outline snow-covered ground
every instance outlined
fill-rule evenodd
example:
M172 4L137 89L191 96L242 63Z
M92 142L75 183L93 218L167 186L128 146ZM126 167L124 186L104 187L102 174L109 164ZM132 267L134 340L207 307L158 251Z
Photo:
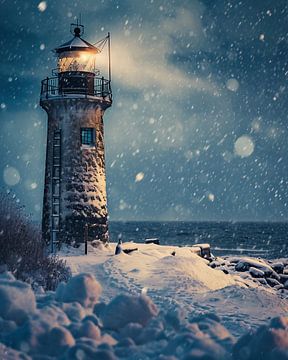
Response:
M203 314L212 313L220 316L224 325L237 337L265 323L272 317L288 314L288 303L286 290L276 289L270 286L261 284L258 279L251 276L249 272L235 271L235 262L239 269L241 262L248 258L237 258L219 259L210 265L216 264L215 269L210 266L208 261L196 255L191 247L160 246L154 244L124 243L124 248L137 248L138 250L129 254L114 255L116 244L110 244L108 248L103 247L97 248L89 247L88 255L84 256L84 249L65 249L62 254L74 274L83 273L92 273L101 284L103 289L102 300L107 303L115 296L121 294L146 294L164 311L181 311L187 319ZM271 267L262 260L250 259L253 263L252 269ZM171 255L175 251L175 256Z
M60 283L55 292L45 292L40 288L35 293L28 284L16 280L12 274L7 272L0 273L0 360L7 360L125 360L273 360L288 359L288 311L287 291L288 263L285 259L268 263L261 259L243 258L218 258L211 262L195 255L195 248L126 243L123 247L139 249L129 254L121 253L115 257L115 243L106 248L101 245L97 248L89 247L89 254L85 257L83 247L76 249L66 247L60 255L66 259L74 274L67 284Z

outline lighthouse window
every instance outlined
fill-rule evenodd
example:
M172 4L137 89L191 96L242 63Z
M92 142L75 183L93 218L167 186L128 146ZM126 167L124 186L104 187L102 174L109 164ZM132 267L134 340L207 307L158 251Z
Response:
M93 128L82 128L81 131L81 143L82 145L95 146L95 129Z

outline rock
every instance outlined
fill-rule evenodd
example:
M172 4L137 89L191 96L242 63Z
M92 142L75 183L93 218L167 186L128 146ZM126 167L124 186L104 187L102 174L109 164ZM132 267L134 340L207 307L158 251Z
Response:
M94 307L93 312L97 317L101 317L101 316L104 312L107 305L105 303L101 302L97 303Z
M284 284L284 287L287 291L288 289L288 282L287 280Z
M23 282L13 279L10 275L7 279L7 274L3 273L6 278L0 278L0 316L5 320L10 320L14 321L18 324L22 324L28 317L36 312L36 301L34 293L31 288L31 286Z
M258 278L257 281L262 285L268 285L268 284L265 278Z
M288 275L284 274L280 274L280 282L283 284L285 284L286 281L288 281Z
M278 285L276 285L275 284L274 289L279 290L280 290L284 289L284 285L282 284Z
M255 278L263 278L265 275L265 273L261 270L254 267L250 267L249 270L250 275Z
M281 278L281 277L277 272L273 270L273 272L268 276L271 278L275 279L280 282Z
M258 269L264 272L265 276L270 276L273 272L273 271L272 267L267 264L262 260L258 260L249 258L240 258L240 260L236 263L235 268L236 271L245 272L243 271L248 271L250 267L253 267Z
M219 270L220 270L226 274L229 274L229 271L227 267L226 266L222 266L222 264L219 268Z
M156 306L149 297L143 295L139 296L119 295L110 302L105 308L102 317L103 324L104 328L112 329L115 330L120 329L131 322L136 322L144 326L147 324L150 319L158 314L158 311Z
M220 264L218 261L211 261L213 262L209 263L209 265L211 268L215 268L221 265Z
M282 285L278 280L271 278L266 278L268 285L270 285L272 287L280 285Z
M271 267L273 267L271 268L279 274L283 274L284 268L284 264L282 262L278 262L276 263L272 263Z
M59 285L56 291L56 300L69 303L74 302L78 302L85 308L90 308L94 306L97 302L101 294L102 290L101 286L94 276L90 274L80 274L71 278L66 285L62 283Z

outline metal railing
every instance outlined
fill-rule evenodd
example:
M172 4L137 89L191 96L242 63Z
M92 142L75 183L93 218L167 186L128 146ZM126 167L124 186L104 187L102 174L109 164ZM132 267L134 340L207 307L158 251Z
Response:
M54 77L48 78L41 81L41 99L45 99L70 95L76 95L93 96L102 98L108 101L112 101L112 93L111 89L110 80L104 79L104 77L99 78L99 77L90 78L90 79L83 77L78 77L81 81L81 86L66 86L69 85L60 81L58 77ZM73 75L69 79L73 79Z

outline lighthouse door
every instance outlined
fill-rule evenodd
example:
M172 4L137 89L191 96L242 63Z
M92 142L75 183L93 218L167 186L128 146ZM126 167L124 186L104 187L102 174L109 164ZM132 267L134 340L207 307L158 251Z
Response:
M53 146L52 179L52 196L51 219L51 253L55 252L57 247L59 248L60 243L59 242L60 218L60 193L61 159L61 129L56 129L58 130L54 130L53 141Z

